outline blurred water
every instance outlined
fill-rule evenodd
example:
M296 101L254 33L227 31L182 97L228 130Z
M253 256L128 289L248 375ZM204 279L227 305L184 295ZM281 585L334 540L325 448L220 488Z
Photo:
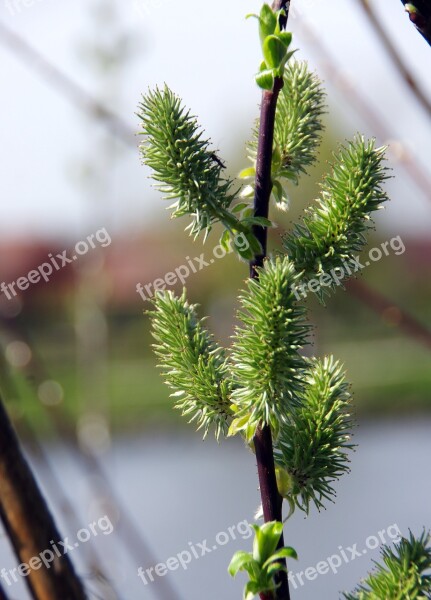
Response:
M171 433L144 434L140 439L117 439L103 463L125 506L150 545L153 556L135 556L132 560L125 550L119 534L121 514L111 535L100 534L92 540L123 600L158 599L155 583L144 584L137 575L138 566L149 568L183 551L191 551L191 543L200 556L203 539L210 551L189 563L186 571L180 567L164 576L177 591L182 600L201 600L240 599L244 578L233 581L225 571L231 557L237 549L250 549L251 543L231 528L246 519L251 520L259 501L254 456L237 440L224 441L219 447L212 439L202 443L198 437ZM333 563L341 562L338 572L319 575L312 581L297 575L291 587L291 599L306 600L318 597L330 600L340 598L340 590L351 590L378 557L378 549L367 548L375 545L380 531L384 530L387 540L396 530L387 528L396 524L405 535L410 527L415 533L431 525L430 503L431 483L429 461L431 454L431 420L367 423L358 428L355 437L358 448L352 459L352 473L339 482L337 503L319 515L315 510L307 520L297 513L285 527L286 542L296 547L300 561L291 564L292 573L298 573L337 553L339 557ZM95 500L91 494L89 477L63 447L47 447L54 469L70 499L76 507L80 507L79 520L82 528L107 512L115 519L116 509L101 497ZM86 575L85 562L89 560L90 541L74 551L73 557L81 574ZM11 568L17 564L3 535L0 545L0 567ZM60 507L55 506L62 533L76 540L76 533ZM21 583L6 588L12 600L25 600L28 596ZM348 548L355 544L362 554L351 560ZM42 482L46 483L43 471L32 461Z

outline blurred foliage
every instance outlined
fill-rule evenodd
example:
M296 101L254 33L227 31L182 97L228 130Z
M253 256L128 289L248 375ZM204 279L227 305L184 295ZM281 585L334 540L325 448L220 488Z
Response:
M405 336L397 326L399 315L395 307L378 316L349 293L343 292L330 299L324 308L311 293L307 301L310 319L318 325L319 336L314 340L317 355L323 356L331 349L342 361L355 391L354 404L358 415L405 413L431 409L431 377L428 350L415 340ZM109 405L114 429L150 427L156 422L161 425L179 421L179 415L171 409L172 403L150 348L151 341L148 318L142 313L151 306L137 295L133 305L123 311L108 307L109 341ZM31 364L24 370L10 367L13 382L21 397L21 406L35 425L42 426L45 420L35 394L40 383L48 378L59 382L64 390L63 406L70 418L77 419L80 405L77 395L76 351L72 307L66 303L60 311L57 298L44 298L44 304L21 316L21 328L28 333L33 352L37 350L42 373ZM221 343L229 344L233 329L238 291L247 275L247 267L230 254L187 279L190 301L201 303L202 314L210 314L210 326ZM429 314L427 299L431 293L431 280L422 269L412 267L406 239L406 253L400 256L390 255L371 265L360 274L362 280L392 298L425 323ZM201 245L190 246L179 238L171 262L173 268L184 262L182 257L200 255ZM272 233L272 247L279 246L278 233ZM374 236L369 247L377 246L384 240ZM17 390L7 392L12 409L12 398L17 397ZM165 246L172 245L172 232L167 232L169 239ZM208 254L213 247L208 240Z

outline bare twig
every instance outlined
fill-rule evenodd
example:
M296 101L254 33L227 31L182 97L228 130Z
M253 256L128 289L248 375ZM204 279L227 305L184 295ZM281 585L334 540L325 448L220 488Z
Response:
M54 557L49 569L44 564L36 569L31 567L25 580L34 600L85 600L87 596L67 554L54 554L51 548L52 543L58 542L62 539L51 514L28 464L22 453L18 440L9 420L1 399L0 400L0 516L19 562L28 564L30 560L46 550L51 552Z
M318 58L321 70L330 81L338 88L348 101L348 103L368 124L375 134L385 144L392 139L392 133L379 114L360 92L357 86L353 86L350 81L336 63L321 40L321 36L317 35L308 23L303 20L297 19L296 26L301 32L306 40L314 50ZM400 151L397 155L397 159L405 170L414 186L422 190L427 200L431 201L431 179L418 157L414 156L406 146L402 145Z
M359 3L373 28L401 76L429 116L431 116L431 102L427 96L423 91L400 55L391 39L386 32L384 28L381 24L370 4L370 0L359 0Z
M431 46L431 0L401 0L411 21L427 42Z
M134 132L124 121L59 69L21 37L6 26L0 20L0 41L10 49L21 59L64 95L72 101L73 105L77 106L91 116L105 124L112 134L128 145L136 148L137 144Z

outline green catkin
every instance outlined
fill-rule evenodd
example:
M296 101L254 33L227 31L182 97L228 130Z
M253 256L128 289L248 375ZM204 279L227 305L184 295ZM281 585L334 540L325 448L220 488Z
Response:
M175 407L192 422L196 422L199 429L203 429L205 438L210 427L214 425L216 437L226 433L229 425L231 414L229 396L230 388L224 350L218 346L196 315L196 306L188 303L184 294L177 298L171 291L157 293L154 300L154 310L149 312L152 319L152 334L155 340L154 349L159 359L159 365L163 372L166 382L174 391L172 395L176 400Z

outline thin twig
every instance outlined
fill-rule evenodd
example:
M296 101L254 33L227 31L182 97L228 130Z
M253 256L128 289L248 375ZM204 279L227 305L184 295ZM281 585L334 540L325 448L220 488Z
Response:
M401 0L411 21L431 47L431 0Z
M272 187L271 176L271 171L275 118L278 97L283 85L283 78L275 78L273 91L263 91L262 98L256 168L256 181L254 203L254 216L268 218L270 196ZM258 427L253 440L255 449L264 521L282 521L282 499L278 490L276 479L272 437L270 426L266 424ZM261 244L262 252L250 262L250 278L258 278L258 273L255 268L262 266L267 253L267 227L255 226L252 231ZM276 576L276 581L279 585L276 594L277 600L291 600L286 572L282 571ZM281 26L285 29L290 2L277 2L273 3L273 10L285 9L286 17L282 19ZM267 600L269 596L263 592L260 596L261 600ZM284 539L281 535L279 547L284 546Z
M368 124L375 134L385 144L392 139L392 132L378 113L360 92L357 86L353 85L336 63L321 40L321 36L317 35L312 27L302 19L296 19L296 26L314 50L319 61L320 67L326 78L334 84L346 98L349 104ZM427 199L431 202L431 179L418 157L414 156L404 144L396 157L409 176L412 184L421 189Z
M398 71L405 82L430 117L431 115L431 102L411 73L391 39L382 26L373 9L371 8L369 0L359 0L359 3L373 28Z
M136 137L133 130L118 116L105 106L53 64L20 36L7 27L0 20L0 40L21 59L30 66L52 85L58 89L62 94L70 99L74 105L78 106L85 112L104 123L111 133L127 145L136 148L137 144Z

